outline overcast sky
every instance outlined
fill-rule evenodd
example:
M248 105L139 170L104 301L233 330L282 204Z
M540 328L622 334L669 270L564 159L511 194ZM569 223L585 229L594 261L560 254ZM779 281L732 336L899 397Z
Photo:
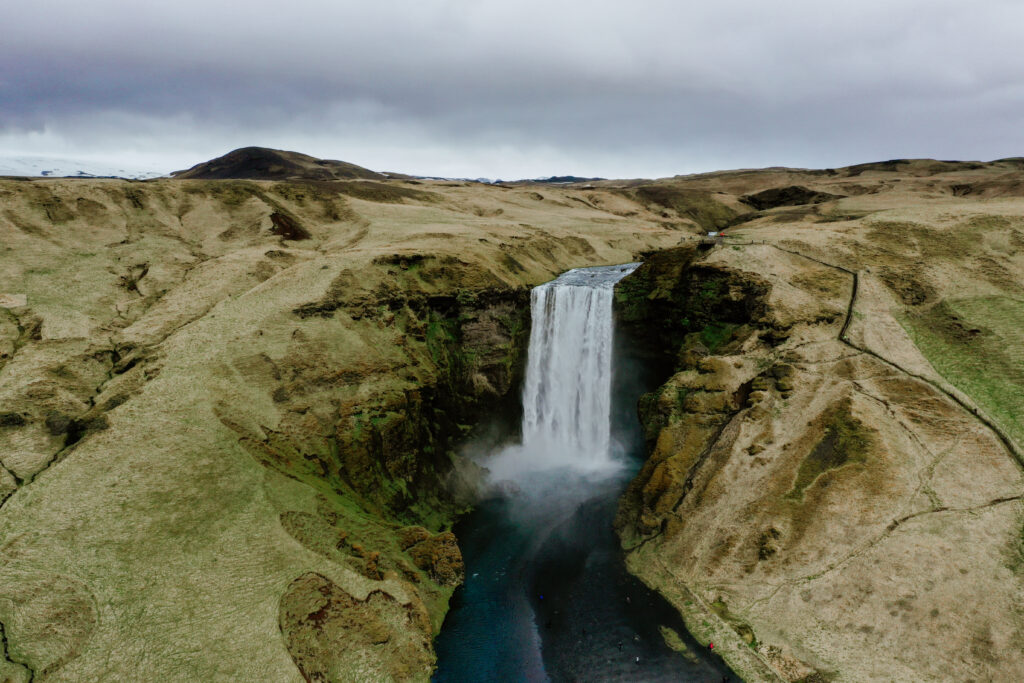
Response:
M1024 154L1024 2L1017 0L632 0L628 2L533 0L286 0L144 2L137 0L28 0L4 3L0 44L0 156L47 155L129 164L165 171L186 167L241 146L261 145L349 161L377 170L455 176L504 178L564 174L612 177L653 177L727 168L779 165L825 167L892 158L991 159Z

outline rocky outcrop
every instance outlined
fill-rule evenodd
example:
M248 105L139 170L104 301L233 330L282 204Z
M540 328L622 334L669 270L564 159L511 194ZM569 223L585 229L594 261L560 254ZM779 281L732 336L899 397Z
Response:
M821 203L841 199L843 195L814 191L802 186L790 186L779 188L773 188L752 194L743 196L742 201L758 210L763 210L786 206L795 206Z
M442 585L460 585L465 578L464 565L455 535L450 531L432 536L424 527L413 527L402 532L401 544L417 566L427 572L433 580Z
M408 680L422 675L422 671L430 666L429 642L431 634L430 621L422 604L415 601L403 605L388 593L376 591L361 599L352 595L325 576L309 573L297 578L282 596L280 604L280 627L290 655L306 681L358 680L378 677L383 671L392 680Z

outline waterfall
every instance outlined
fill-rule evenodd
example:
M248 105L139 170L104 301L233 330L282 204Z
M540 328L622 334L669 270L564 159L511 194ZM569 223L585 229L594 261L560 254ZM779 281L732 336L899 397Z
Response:
M532 326L528 350L528 361L523 397L522 445L516 448L514 469L519 471L567 467L579 469L598 469L612 464L611 408L613 334L612 304L614 285L640 265L634 264L570 270L555 280L534 288L531 293Z

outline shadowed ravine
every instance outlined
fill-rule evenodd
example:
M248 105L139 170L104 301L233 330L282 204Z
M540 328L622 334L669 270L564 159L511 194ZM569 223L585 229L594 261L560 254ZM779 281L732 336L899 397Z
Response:
M619 496L641 464L643 442L635 412L636 399L647 388L643 372L626 360L629 351L612 342L611 289L632 267L575 270L536 290L532 299L533 330L524 397L523 444L505 449L484 462L491 470L496 492L455 528L466 563L466 583L453 597L451 609L435 644L439 662L434 681L526 681L547 680L710 681L733 680L719 659L699 646L687 635L681 618L665 600L627 573L612 525ZM674 632L690 652L682 655L665 644L666 628Z

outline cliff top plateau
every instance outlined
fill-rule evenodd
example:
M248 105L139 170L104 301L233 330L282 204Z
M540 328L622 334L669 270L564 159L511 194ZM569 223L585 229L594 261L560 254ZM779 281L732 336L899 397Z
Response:
M151 680L428 680L434 663L432 643L464 570L452 524L471 502L482 471L462 455L464 443L484 441L496 417L516 412L529 326L529 289L572 267L645 261L617 290L616 316L645 336L666 369L664 384L639 405L651 457L622 499L617 525L629 568L676 605L698 640L709 641L748 681L1018 680L1024 677L1024 415L1024 162L891 161L825 170L771 168L643 180L505 186L386 177L358 166L248 147L164 179L0 179L0 679L14 681Z

